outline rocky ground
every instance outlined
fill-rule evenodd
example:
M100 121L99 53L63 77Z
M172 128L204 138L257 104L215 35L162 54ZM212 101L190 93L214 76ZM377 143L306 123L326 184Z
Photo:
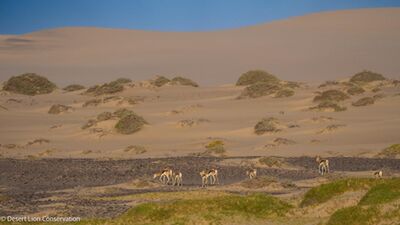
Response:
M66 215L87 217L115 217L131 207L131 202L123 200L104 200L103 197L123 196L154 192L165 192L201 189L201 180L198 172L207 168L218 168L220 176L220 188L229 187L246 179L246 166L222 163L227 160L235 161L247 161L257 159L257 157L234 157L226 158L204 157L180 157L176 158L164 158L117 160L71 159L42 159L38 160L16 159L0 159L0 182L2 201L0 201L0 215L21 215L43 213L59 215ZM285 162L286 167L258 167L258 176L268 176L280 181L291 182L314 179L320 176L317 172L314 159L310 157L294 157L281 159ZM331 157L331 174L337 174L347 171L359 172L384 169L385 174L394 174L400 171L400 159L361 158L341 157ZM184 177L184 187L177 187L162 185L152 179L152 174L167 166L182 172ZM121 186L112 188L111 191L97 192L89 198L81 198L82 190L88 190L131 182L137 180L144 182L139 188L125 188ZM271 194L279 194L278 191Z

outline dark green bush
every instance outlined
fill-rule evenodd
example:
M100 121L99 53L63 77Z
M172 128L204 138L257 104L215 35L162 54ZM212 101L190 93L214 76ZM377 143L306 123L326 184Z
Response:
M347 94L339 90L332 89L330 90L324 91L318 95L314 97L313 101L315 102L330 101L343 101L350 98Z
M182 77L178 76L176 77L174 77L170 82L171 84L176 85L181 85L188 86L199 87L199 85L195 82L187 78Z
M356 74L351 77L350 82L361 83L366 83L375 81L386 80L386 78L381 74L369 71L363 71Z
M279 82L279 79L275 76L265 71L261 70L251 70L247 72L242 74L239 78L236 84L238 86L250 85L253 84L261 82L270 83L275 84Z
M357 107L371 105L372 103L373 105L375 101L374 98L370 97L365 97L363 98L362 98L358 100L357 101L352 103L352 105Z
M48 80L48 79L42 76L38 75L34 73L27 73L20 75L11 77L8 81L6 81L3 87L3 90L19 94L30 95L47 94L52 92L56 89L56 85Z
M136 132L142 129L143 126L148 123L144 120L144 118L132 112L132 113L129 114L124 116L119 120L115 126L116 129L118 133L125 134L131 134Z
M63 88L63 90L69 92L81 90L85 89L86 88L82 85L76 84L73 84L69 85Z

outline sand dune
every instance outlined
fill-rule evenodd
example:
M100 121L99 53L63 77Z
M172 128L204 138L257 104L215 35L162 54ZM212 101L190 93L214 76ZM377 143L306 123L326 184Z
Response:
M400 73L400 66L395 59L400 58L400 8L383 8L379 9L365 9L318 13L260 25L237 29L211 32L161 32L75 27L46 30L22 35L0 35L0 80L25 72L36 72L44 75L62 86L71 83L91 84L108 81L123 76L138 80L159 74L168 76L183 75L193 79L204 85L231 83L243 72L256 68L264 69L273 73L286 80L311 81L320 81L348 76L363 69L379 71L389 77L398 78Z

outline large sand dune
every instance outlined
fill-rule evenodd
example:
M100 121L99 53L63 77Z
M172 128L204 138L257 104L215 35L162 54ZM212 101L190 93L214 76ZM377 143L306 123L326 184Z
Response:
M90 84L107 81L122 76L137 79L143 79L156 74L171 75L183 75L197 80L201 85L231 83L242 73L250 69L261 68L276 74L285 79L304 81L319 81L348 76L363 69L379 71L389 77L398 77L400 73L400 65L397 61L400 57L400 8L383 8L340 11L314 14L239 29L210 32L160 32L91 28L65 28L46 30L17 36L9 35L0 35L0 80L25 72L38 72L63 85L72 82Z

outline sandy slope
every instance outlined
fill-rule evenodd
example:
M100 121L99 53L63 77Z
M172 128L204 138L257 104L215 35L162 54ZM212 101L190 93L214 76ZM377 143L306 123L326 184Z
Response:
M59 91L51 94L32 97L16 95L0 96L0 104L9 109L0 111L0 140L2 156L23 157L31 155L37 157L96 157L129 158L163 156L182 156L203 151L210 138L220 138L226 143L227 155L231 156L256 155L278 155L289 156L314 155L318 154L334 156L342 155L349 156L372 156L382 149L399 141L400 109L400 96L393 96L400 91L398 87L383 88L382 94L388 96L371 105L364 107L353 107L350 103L364 96L371 96L375 94L369 91L360 96L353 97L343 104L349 108L344 112L317 112L305 110L309 107L315 105L312 101L316 87L307 87L297 90L293 97L280 99L271 97L239 100L235 99L243 88L232 86L195 88L179 86L170 86L154 89L127 86L120 96L144 98L144 101L134 105L118 105L114 101L94 107L81 107L85 101L94 98L82 95L78 92L66 93ZM103 122L98 126L109 131L104 136L81 129L85 122L105 111L112 112L121 107L128 107L144 117L149 123L143 130L131 135L116 134L112 129L115 123L111 121ZM258 135L254 134L253 126L262 118L268 116L277 117L284 127L282 132L272 134ZM51 115L46 113L52 104L66 104L74 107L74 111L58 115ZM265 148L277 137L287 138L297 143L292 145ZM209 120L192 127L180 127L178 122L185 119L204 119ZM128 145L141 145L149 149L145 154L136 155L133 151L123 152ZM320 134L327 126L332 124L345 125L333 131ZM37 144L26 146L28 142L40 138L49 139L50 143ZM334 120L314 122L312 117L329 116ZM6 148L5 144L17 144L15 149ZM23 101L19 103L7 101L11 98ZM300 127L286 128L291 125L297 125ZM62 126L50 129L57 124ZM279 111L285 112L282 116Z
M379 71L389 77L399 77L400 65L395 59L400 58L400 8L383 8L374 9L351 10L313 14L245 28L213 32L176 33L90 28L65 28L48 30L17 36L0 36L0 80L4 80L11 76L24 72L38 72L63 85L73 82L88 84L103 82L122 76L138 79L143 79L156 74L171 75L181 74L197 80L202 84L211 84L232 83L242 72L256 68L265 69L285 79L305 81L319 81L348 76L363 69L369 69Z

